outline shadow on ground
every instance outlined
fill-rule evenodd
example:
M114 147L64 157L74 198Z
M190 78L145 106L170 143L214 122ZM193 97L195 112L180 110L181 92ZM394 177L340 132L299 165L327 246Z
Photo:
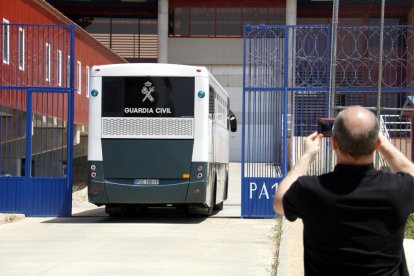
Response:
M86 223L84 224L91 223L158 223L181 224L198 224L206 220L208 217L198 216L189 216L182 211L174 208L152 208L146 212L142 213L118 217L111 217L106 214L104 206L99 208L93 209L73 214L72 217L63 217L55 218L42 222L45 223Z

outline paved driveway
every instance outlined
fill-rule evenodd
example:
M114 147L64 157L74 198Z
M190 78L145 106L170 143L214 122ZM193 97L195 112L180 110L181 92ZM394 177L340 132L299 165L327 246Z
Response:
M232 174L229 198L223 211L210 218L191 218L172 210L162 210L143 217L133 218L109 218L104 212L103 208L98 208L86 202L74 203L74 216L70 218L29 218L13 223L0 225L0 275L210 275L270 275L274 249L273 230L276 221L272 219L240 219L240 176L238 164L232 164Z

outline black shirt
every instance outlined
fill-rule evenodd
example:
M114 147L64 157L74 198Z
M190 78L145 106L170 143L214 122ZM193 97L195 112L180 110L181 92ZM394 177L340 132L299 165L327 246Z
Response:
M408 275L403 248L403 239L405 224L410 213L414 211L414 179L411 175L404 173L395 174L381 171L374 169L373 165L355 166L338 164L333 172L317 176L304 176L295 181L283 197L283 205L286 218L291 221L302 218L304 225L304 255L305 275L322 275L333 276L342 275L353 276L362 275L366 276L373 275Z

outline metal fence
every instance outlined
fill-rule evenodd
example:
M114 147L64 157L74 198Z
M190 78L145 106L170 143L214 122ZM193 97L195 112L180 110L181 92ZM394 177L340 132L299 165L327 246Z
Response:
M311 25L289 26L246 25L244 36L244 95L243 110L242 199L242 217L273 217L272 196L277 186L288 170L302 154L302 146L304 137L317 130L318 119L326 117L335 117L340 110L351 105L362 105L376 113L379 105L380 113L381 129L407 157L412 158L412 134L411 123L413 116L412 98L414 77L413 62L413 38L414 26L406 25L385 26L383 32L383 50L380 56L380 26L338 26L337 31L335 53L332 46L332 27L328 25L310 26ZM318 174L332 170L335 157L331 149L330 140L325 138L320 153L310 169L309 174ZM378 158L375 163L378 168L387 165ZM330 85L334 76L335 90ZM335 59L331 58L336 52Z
M2 62L0 66L0 138L0 212L24 213L28 216L71 216L72 175L73 137L73 112L74 96L73 92L74 26L64 25L48 25L10 24L2 23L1 28L1 50Z
M379 25L381 20L381 6L384 5L384 23L387 25L394 25L409 24L409 13L413 5L413 0L339 0L334 0L338 2L338 14L339 24L344 25Z
M281 178L286 172L286 147L287 139L283 139L287 134L287 95L283 85L286 81L286 44L284 28L276 28L264 25L258 26L247 26L245 30L244 49L244 65L243 122L242 147L242 217L260 217L273 216L271 198Z

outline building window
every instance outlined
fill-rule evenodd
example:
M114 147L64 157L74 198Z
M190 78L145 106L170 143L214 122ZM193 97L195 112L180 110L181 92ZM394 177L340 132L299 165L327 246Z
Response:
M269 7L268 12L267 24L276 25L282 25L286 24L286 20L285 9L283 8L270 8Z
M242 32L242 27L240 23L241 21L241 9L235 8L219 8L216 12L216 36L236 36L240 37Z
M50 52L51 54L50 48L50 44L48 43L46 43L45 48L45 67L46 81L50 82L50 67L51 57Z
M81 71L81 63L79 60L77 63L77 75L78 79L77 84L77 93L80 94L81 94L81 83L82 85L81 78L82 75L81 74L82 69Z
M19 45L18 43L19 49L18 55L19 61L19 69L24 71L25 61L25 42L24 29L20 28L19 29Z
M193 36L214 36L215 32L215 9L211 8L193 8L190 12L190 16L191 20L190 25L190 35Z
M189 15L190 9L186 8L176 8L174 9L173 20L173 29L172 31L174 36L189 36L190 32L189 31L190 21L190 17Z
M243 9L243 23L246 24L265 24L267 23L268 13L268 9L264 8L250 8L248 9Z
M89 97L90 83L90 70L89 66L86 66L86 97L90 98Z
M188 8L182 7L178 7L173 9L170 15L170 24L169 35L176 37L242 37L243 29L243 24L285 24L285 8L243 8L239 7L231 8L198 8L194 7Z
M59 50L57 52L57 60L58 58L57 67L58 84L58 86L62 86L62 52L63 51Z
M66 72L67 81L66 79L67 83L66 87L70 87L71 84L70 83L71 69L70 71L71 67L71 58L69 54L67 57L67 64L66 68L67 74Z
M9 64L9 60L10 58L9 54L10 50L9 51L10 41L10 31L9 22L8 20L3 18L2 31L2 48L3 56L2 54L3 59L3 63L8 64Z

